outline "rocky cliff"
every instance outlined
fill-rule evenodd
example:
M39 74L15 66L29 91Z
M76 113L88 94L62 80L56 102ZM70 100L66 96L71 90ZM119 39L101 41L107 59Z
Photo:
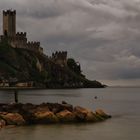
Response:
M32 83L32 85L30 86L41 88L76 88L91 87L98 88L105 87L99 82L95 81L91 81L85 78L85 77L81 72L80 66L75 63L74 59L68 59L67 64L68 65L62 66L53 62L50 58L45 55L44 55L24 49L13 48L5 41L4 41L0 43L0 83L8 83L8 85L12 87L20 83Z

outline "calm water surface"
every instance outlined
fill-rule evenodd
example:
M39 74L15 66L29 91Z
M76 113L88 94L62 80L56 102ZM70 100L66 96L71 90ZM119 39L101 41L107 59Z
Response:
M45 125L27 126L21 127L7 128L0 130L0 140L39 140L140 140L140 88L106 88L104 89L87 89L65 90L45 90L19 91L19 101L23 103L31 102L37 104L44 102L60 102L64 100L69 103L74 105L78 105L94 110L98 108L102 108L114 117L104 122L92 124L80 124L50 125ZM7 103L13 102L14 97L12 92L0 91L0 102ZM96 95L98 98L96 101L94 98Z

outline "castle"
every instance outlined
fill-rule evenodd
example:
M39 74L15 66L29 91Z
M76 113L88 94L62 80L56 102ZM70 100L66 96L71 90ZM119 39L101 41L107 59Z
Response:
M56 51L55 53L52 53L52 58L51 56L52 61L59 65L63 67L63 66L67 65L67 52L65 51L62 52L58 51L60 52Z
M26 35L27 35L26 32L17 32L16 34L16 11L14 10L15 11L9 10L5 11L3 11L3 35L0 36L0 40L2 40L6 38L7 38L9 44L14 48L21 48L29 50L42 54L43 53L43 49L44 48L40 47L40 42L32 42L34 41L30 42L28 41Z
M3 11L3 35L0 36L0 41L4 40L5 38L7 39L9 44L14 48L20 48L25 49L36 52L37 53L44 55L43 53L43 49L44 48L40 47L40 42L29 42L27 39L27 33L25 32L16 32L16 12L15 10L11 11L13 10L6 10L8 11ZM64 51L60 52L61 51L57 52L57 50L54 54L53 52L52 55L49 59L54 62L54 63L59 65L63 67L63 66L67 65L67 52Z

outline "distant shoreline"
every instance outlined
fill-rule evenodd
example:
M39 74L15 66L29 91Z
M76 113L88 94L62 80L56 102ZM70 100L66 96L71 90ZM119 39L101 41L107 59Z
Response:
M0 87L0 90L26 90L39 89L45 89L43 88L28 87Z
M140 88L140 86L107 86L110 88Z
M0 87L0 91L5 90L54 90L67 89L67 90L70 89L83 89L88 87L79 87L80 88L77 87L73 88L75 87L69 88L49 88L35 87ZM99 88L97 89L102 88L106 88L104 87L98 87L95 89ZM93 87L94 89L96 88L94 87ZM88 88L88 89L89 89L90 88ZM92 88L91 87L91 89L92 89Z

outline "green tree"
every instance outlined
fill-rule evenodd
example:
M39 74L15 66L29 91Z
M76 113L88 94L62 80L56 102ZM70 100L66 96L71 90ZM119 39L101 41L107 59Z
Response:
M67 61L67 64L69 68L77 74L81 75L81 68L80 64L73 59L71 58L70 57Z

